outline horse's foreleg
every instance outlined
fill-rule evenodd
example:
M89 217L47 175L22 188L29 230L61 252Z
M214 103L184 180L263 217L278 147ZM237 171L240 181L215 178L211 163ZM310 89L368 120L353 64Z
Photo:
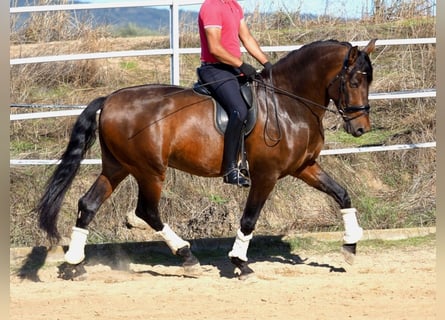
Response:
M184 259L183 265L187 272L191 273L195 273L194 268L199 266L199 262L195 256L192 253L190 249L190 243L183 239L172 230L168 224L162 222L159 211L158 206L161 194L162 180L155 184L156 178L152 178L148 183L140 181L139 184L139 193L138 202L136 210L136 215L143 220L154 229L159 236L161 236L174 255L178 255Z
M239 277L241 279L245 279L254 272L248 265L247 253L250 241L253 236L253 232L261 211L266 201L276 182L276 180L267 182L265 181L259 182L252 180L256 182L252 184L243 214L240 221L240 227L237 231L235 241L231 250L228 255L232 263L241 270ZM261 188L256 186L261 185Z
M84 196L79 199L78 204L78 215L75 226L72 230L71 239L68 250L65 255L65 260L71 264L78 264L84 260L85 256L84 250L89 232L87 228L90 223L93 219L96 213L102 204L111 194L116 186L123 178L119 179L113 183L105 176L102 173Z
M363 234L363 229L359 226L356 215L357 210L351 206L351 201L346 189L341 186L320 167L317 162L312 165L307 167L306 167L304 171L295 176L306 182L309 185L331 196L340 206L340 211L342 215L345 229L344 238L343 236L344 243L342 248L345 258L348 263L353 263L354 255L355 257L357 243L361 238Z
M190 248L190 242L186 241L179 236L171 229L169 225L164 223L162 229L157 232L164 240L174 255L180 256L183 260L183 266L185 270L188 275L197 275L201 273L200 265L198 260L193 254Z

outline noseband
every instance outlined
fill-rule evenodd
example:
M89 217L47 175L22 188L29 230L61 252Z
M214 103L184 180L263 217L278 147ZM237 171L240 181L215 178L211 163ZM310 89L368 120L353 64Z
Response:
M349 105L349 96L347 90L345 89L346 83L346 74L349 67L348 63L351 48L347 54L344 60L343 66L341 70L329 84L327 90L338 80L340 80L338 106L337 104L339 114L340 114L345 122L351 121L355 119L369 114L370 108L369 104L356 106L352 105ZM360 111L361 113L353 117L352 117L347 114L355 113ZM366 74L366 72L358 71L357 72L362 74Z

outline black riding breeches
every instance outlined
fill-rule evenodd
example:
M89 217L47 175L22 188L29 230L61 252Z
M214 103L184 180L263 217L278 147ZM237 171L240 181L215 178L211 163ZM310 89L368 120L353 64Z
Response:
M212 95L222 106L226 111L229 117L237 111L239 117L242 122L246 119L248 112L248 108L240 92L240 85L237 77L239 73L234 67L225 64L220 63L216 64L204 64L198 69L199 77L208 90L212 93Z

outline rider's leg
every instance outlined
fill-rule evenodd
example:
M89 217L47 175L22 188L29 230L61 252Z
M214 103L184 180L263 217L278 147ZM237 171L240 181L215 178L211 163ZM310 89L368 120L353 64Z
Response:
M212 93L216 100L218 100L227 112L229 119L224 138L224 150L222 166L222 170L224 177L224 182L243 186L247 187L250 186L250 180L246 177L242 175L238 167L238 160L240 141L242 133L242 129L248 113L247 105L241 95L239 82L236 77L237 73L232 67L220 64L218 65L205 65L200 68L199 74L203 82L208 84L208 88Z
M240 171L238 167L238 158L240 142L240 137L242 133L243 122L240 118L240 114L236 109L229 115L229 119L224 138L224 146L222 167L223 171L224 182L227 183L239 185L247 187L250 186L250 182L247 177L243 176Z

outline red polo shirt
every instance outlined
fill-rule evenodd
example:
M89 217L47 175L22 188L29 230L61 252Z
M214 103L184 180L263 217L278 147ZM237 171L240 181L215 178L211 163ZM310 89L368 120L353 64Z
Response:
M237 57L241 57L241 53L239 37L238 35L240 23L244 16L243 10L236 0L206 0L202 5L199 12L198 21L201 44L201 61L206 62L219 62L209 51L208 44L205 34L205 28L214 27L221 29L221 43L224 48L233 55Z

